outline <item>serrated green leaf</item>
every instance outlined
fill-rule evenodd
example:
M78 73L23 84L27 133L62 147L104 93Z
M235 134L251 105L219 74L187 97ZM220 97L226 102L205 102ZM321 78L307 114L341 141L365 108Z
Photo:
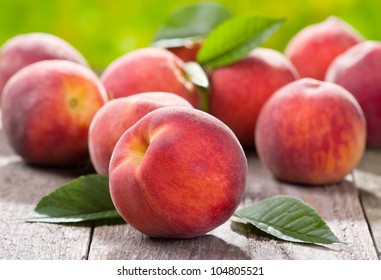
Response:
M103 175L93 174L92 175L82 176L64 185L41 199L35 208L33 213L24 219L27 221L34 222L60 223L79 222L91 220L121 218L114 206L109 191L108 176Z
M333 233L318 213L318 212L298 198L291 196L280 195L267 199L263 200L245 208L239 210L234 215L250 223L259 229L271 235L286 241L319 244L332 244L341 242Z
M181 8L173 13L173 14L163 25L158 31L154 39L153 45L160 47L176 47L185 45L191 40L198 40L205 37L212 30L218 25L232 16L230 12L218 3L200 3L196 4L190 5Z
M230 64L244 57L253 49L261 45L281 26L285 19L273 19L264 17L252 16L237 16L226 21L214 29L207 37L198 53L197 60L202 66L208 69L220 67Z

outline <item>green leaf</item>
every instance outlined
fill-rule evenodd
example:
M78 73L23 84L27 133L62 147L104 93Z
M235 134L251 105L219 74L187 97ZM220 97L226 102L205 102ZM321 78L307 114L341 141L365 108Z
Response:
M189 77L192 82L193 83L198 86L205 88L208 88L209 86L209 81L207 75L200 65L198 63L194 62L189 62L185 64L185 70Z
M239 210L234 215L250 223L259 229L271 235L283 240L295 242L319 244L325 244L342 243L333 233L317 212L312 207L295 197L291 196L279 195L259 202L245 208Z
M200 109L206 112L208 112L209 104L209 97L208 99L209 91L209 80L207 75L203 69L198 63L194 62L188 62L187 64L186 62L184 69L192 83L198 86L200 94Z
M108 182L108 176L93 174L92 175L82 176L62 186L48 195L42 198L38 203L32 214L25 218L26 221L33 222L61 223L78 222L92 220L105 219L120 218L119 214L116 210L110 196Z
M226 21L213 30L205 40L201 48L198 53L197 60L202 66L208 69L224 66L232 63L244 57L253 49L261 45L281 26L285 19L275 19L253 16L238 16Z
M158 31L155 37L153 45L160 47L175 47L182 46L194 40L198 40L205 37L212 30L218 25L232 16L229 11L218 3L200 3L198 4L188 5L176 11Z

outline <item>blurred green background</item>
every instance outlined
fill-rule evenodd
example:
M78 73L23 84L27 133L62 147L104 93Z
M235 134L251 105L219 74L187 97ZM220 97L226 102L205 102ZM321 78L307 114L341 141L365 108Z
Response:
M149 46L156 32L163 22L177 9L187 4L201 2L217 2L222 4L235 15L256 15L286 18L286 22L273 36L266 44L266 46L283 51L289 39L299 30L306 25L322 21L330 15L335 15L341 17L359 31L366 38L374 40L381 40L381 2L372 0L322 0L318 1L304 0L274 0L270 1L258 0L234 0L206 1L184 0L164 0L160 1L148 0L136 1L84 0L0 0L0 45L13 36L18 34L38 31L52 33L68 41L81 52L88 60L92 67L102 69L119 56L134 49Z

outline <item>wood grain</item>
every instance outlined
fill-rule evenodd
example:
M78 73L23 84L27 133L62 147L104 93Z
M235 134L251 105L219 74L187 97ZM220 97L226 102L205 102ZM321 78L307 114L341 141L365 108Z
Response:
M67 170L54 170L50 169L34 168L23 163L20 158L14 155L5 142L0 130L0 259L4 260L17 259L29 260L30 259L82 259L87 258L88 246L90 238L91 228L90 224L74 225L63 225L36 223L26 223L21 219L31 212L38 201L41 197L51 192L57 187L73 178L73 171Z
M189 260L196 259L204 260L209 259L251 259L247 252L247 238L230 231L227 224L202 237L187 239L158 239L150 238L138 232L127 224L121 223L117 224L108 222L106 223L98 224L94 231L94 233L89 254L89 259L117 259L140 260L144 259L149 260L162 259L160 260L183 259ZM232 237L237 238L233 241Z
M309 186L293 185L280 182L274 179L271 175L261 164L256 157L250 157L249 160L251 170L249 180L250 184L247 190L245 200L245 204L268 197L279 194L285 194L297 196L317 210L338 238L347 244L324 246L315 246L291 244L291 243L250 235L250 239L252 258L257 259L378 259L374 247L362 209L358 196L356 187L353 181L352 176L348 176L346 180L338 184L326 186Z
M358 169L344 181L339 184L329 186L311 187L286 184L275 180L254 154L248 154L249 170L246 192L240 207L279 194L288 194L298 196L316 209L327 222L333 231L345 244L322 246L295 244L274 239L235 219L229 221L204 236L190 239L153 239L141 234L120 220L72 225L63 225L36 223L27 223L20 219L32 211L39 199L61 185L80 175L81 170L52 169L38 168L27 165L16 156L6 143L0 131L0 259L161 259L165 260L174 259L315 259L378 259L375 242L380 249L381 226L380 221L380 194L381 182L379 170L381 156L379 151L367 153Z
M262 199L279 194L295 195L311 205L320 213L334 232L345 244L325 246L316 246L297 244L277 240L255 231L252 227L237 221L230 221L206 235L198 238L179 240L152 239L141 234L126 224L120 223L116 224L104 223L96 225L94 232L89 255L89 259L278 259L378 259L373 243L359 200L356 188L351 178L337 185L317 187L295 186L276 181L262 165L255 154L250 154L248 158L249 166L249 174L246 192L241 207Z
M373 238L375 243L379 258L381 257L381 149L368 149L365 154L359 166L355 172L355 180L360 192L361 199Z

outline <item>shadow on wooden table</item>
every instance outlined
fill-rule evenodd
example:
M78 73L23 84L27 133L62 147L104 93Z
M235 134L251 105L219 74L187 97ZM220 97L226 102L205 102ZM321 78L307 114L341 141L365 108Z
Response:
M229 243L217 236L212 234L207 234L196 238L182 239L173 239L151 238L139 232L121 220L113 221L97 221L95 229L93 234L89 259L101 259L152 260L159 259L163 260L174 259L187 260L198 259L203 260L207 259L211 260L220 259L250 259L250 256L238 246Z

